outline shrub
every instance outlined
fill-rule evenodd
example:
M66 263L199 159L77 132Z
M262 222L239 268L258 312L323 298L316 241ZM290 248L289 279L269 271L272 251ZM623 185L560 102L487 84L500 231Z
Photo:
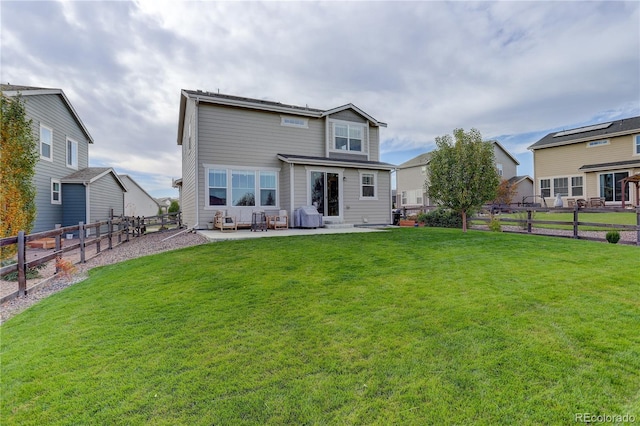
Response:
M26 279L30 279L39 278L40 276L39 270L45 267L45 263L34 267L27 268L25 275ZM18 271L14 271L1 278L5 281L18 281ZM15 260L5 260L0 263L2 267L11 265L17 263Z
M178 202L174 200L175 201L172 201L168 209L168 213L171 214L175 215L176 214L180 211L180 207Z
M612 244L616 244L620 239L620 234L618 231L614 230L615 231L611 231L607 232L606 236L606 240L610 243Z
M422 212L417 215L416 220L419 223L425 224L427 218L427 214L423 212Z
M449 209L440 208L429 212L425 214L424 220L425 226L433 227L452 228L462 228L462 219L461 215Z
M490 231L495 232L502 232L502 230L500 220L497 216L493 215L492 216L488 226Z

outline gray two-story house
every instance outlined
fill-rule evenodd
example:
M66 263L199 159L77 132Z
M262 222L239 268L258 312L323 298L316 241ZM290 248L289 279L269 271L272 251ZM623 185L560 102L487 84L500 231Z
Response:
M299 207L315 205L327 224L366 225L391 223L391 173L395 166L379 161L380 129L387 126L352 104L327 110L283 104L276 102L190 90L181 90L177 143L182 147L182 177L180 181L181 207L184 221L189 228L204 229L220 209L236 217L250 217L251 212L259 210L286 210L290 218Z
M80 220L86 223L107 219L111 213L118 215L123 214L124 186L113 169L107 168L89 168L89 146L94 140L67 97L61 89L2 84L0 88L4 96L13 97L20 95L25 105L27 118L32 120L32 131L38 143L39 160L36 165L34 180L36 191L36 218L32 232L38 232L53 229L57 223L64 226L77 225Z

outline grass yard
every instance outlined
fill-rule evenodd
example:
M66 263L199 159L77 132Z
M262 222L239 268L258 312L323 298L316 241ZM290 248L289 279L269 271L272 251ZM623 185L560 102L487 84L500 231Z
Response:
M46 299L0 326L2 359L1 424L156 424L261 424L574 424L578 414L640 417L640 248L526 235L409 227L381 233L275 238L222 242L146 257L94 270L88 279Z
M598 223L620 225L636 225L637 218L635 212L618 212L596 213L586 213L580 212L578 218L579 222ZM569 212L553 212L534 212L533 220L548 221L573 222L573 213ZM539 224L534 223L533 226L539 228L573 230L573 225ZM504 218L526 220L527 216L526 212L518 212L520 213L501 214L497 217L501 219ZM594 226L580 226L579 230L586 231L610 231L612 228ZM509 222L502 222L506 225L517 225L517 223Z

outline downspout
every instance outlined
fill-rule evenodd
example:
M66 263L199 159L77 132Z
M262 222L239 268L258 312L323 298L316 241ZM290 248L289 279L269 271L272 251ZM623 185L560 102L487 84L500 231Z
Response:
M390 182L389 192L391 203L391 205L389 211L388 221L389 224L393 224L393 219L392 214L393 206L395 201L393 197L393 189L391 184L392 182L392 174L396 172L396 180L397 178L397 169L393 169L389 170L389 174ZM397 181L396 183L396 194L397 192Z
M290 167L290 217L294 217L294 196L295 198L294 179L295 174L294 171L294 165L291 163L289 163Z
M196 97L195 101L194 116L195 123L194 124L194 137L195 141L194 146L194 151L195 175L195 198L196 218L195 223L192 227L194 230L199 228L200 211L199 198L200 189L199 184L199 168L200 170L198 150L199 146L199 134L198 119L199 97Z

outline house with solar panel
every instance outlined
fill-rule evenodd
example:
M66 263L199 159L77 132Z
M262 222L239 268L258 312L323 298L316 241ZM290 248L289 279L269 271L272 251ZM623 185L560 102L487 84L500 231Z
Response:
M639 205L638 190L632 186L636 175L640 175L640 117L633 117L624 119L550 133L529 147L533 153L536 194L544 198L548 205L554 205L556 198L562 200L563 206L568 207L578 204L590 207Z

